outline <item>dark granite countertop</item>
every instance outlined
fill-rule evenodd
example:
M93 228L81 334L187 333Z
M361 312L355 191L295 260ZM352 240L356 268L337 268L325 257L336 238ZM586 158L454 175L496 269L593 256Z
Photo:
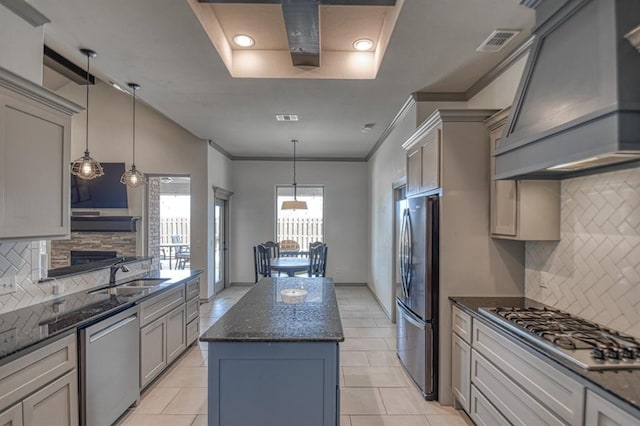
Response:
M310 278L285 277L281 278L267 278L260 281L225 314L200 337L201 341L212 342L343 342L344 338L333 282L331 278ZM289 289L303 289L308 292L304 301L296 304L283 302L281 291Z
M0 366L42 346L55 336L61 336L76 328L85 326L130 307L150 295L167 290L192 277L199 275L202 271L194 270L164 270L150 272L146 277L168 279L163 283L150 289L143 289L139 292L127 295L113 295L96 293L92 294L88 291L82 291L6 313L0 315ZM92 291L105 286L96 286Z
M522 345L530 349L530 351L549 360L562 370L570 372L572 376L577 377L589 388L610 399L614 398L620 400L640 415L640 374L640 369L632 370L619 370L615 371L609 370L602 371L586 370L576 365L554 353L529 342L508 329L491 320L479 312L478 307L542 307L554 308L533 300L521 297L451 297L450 299L457 306L477 319L498 329L504 334L516 340Z

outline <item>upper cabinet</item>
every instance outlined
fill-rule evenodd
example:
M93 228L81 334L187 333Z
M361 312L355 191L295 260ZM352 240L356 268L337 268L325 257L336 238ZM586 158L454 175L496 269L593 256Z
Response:
M81 107L41 87L5 70L0 69L0 242L5 241L67 238L69 234L70 158L71 114L81 111Z
M440 159L441 127L437 126L432 128L421 128L425 131L415 133L405 145L409 144L407 159L407 195L410 195L435 189L440 187Z
M490 225L491 233L494 238L500 238L518 240L560 240L560 182L556 180L492 180L490 190ZM509 110L505 109L487 120L490 139L490 173L492 177L495 173L495 151L500 145Z

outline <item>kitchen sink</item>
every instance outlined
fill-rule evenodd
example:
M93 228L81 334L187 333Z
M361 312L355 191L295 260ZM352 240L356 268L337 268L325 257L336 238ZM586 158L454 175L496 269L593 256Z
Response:
M137 279L120 285L119 287L153 287L161 284L167 281L169 279L146 278L140 278L142 279Z
M118 287L114 287L106 288L89 292L89 294L98 294L119 295L128 295L140 293L150 287L128 287L120 286Z

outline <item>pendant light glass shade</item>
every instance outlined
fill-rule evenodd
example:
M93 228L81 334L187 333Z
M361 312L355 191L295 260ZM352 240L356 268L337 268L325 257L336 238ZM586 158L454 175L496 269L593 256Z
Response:
M86 87L86 139L84 156L72 162L70 168L71 174L77 176L82 179L90 180L104 175L104 171L100 163L93 159L90 155L88 147L89 133L89 107L90 65L90 58L97 56L96 52L88 49L79 49L83 54L87 56Z
M283 201L281 209L284 210L304 210L308 209L306 201L298 201L297 198L296 170L296 148L297 140L291 140L294 146L293 161L293 184L294 200L290 201Z
M121 183L133 188L146 184L146 178L140 171L136 169L135 162L135 123L136 113L135 115L136 107L136 91L141 87L137 84L133 83L129 83L128 86L132 89L133 93L133 159L131 169L122 174L120 181Z

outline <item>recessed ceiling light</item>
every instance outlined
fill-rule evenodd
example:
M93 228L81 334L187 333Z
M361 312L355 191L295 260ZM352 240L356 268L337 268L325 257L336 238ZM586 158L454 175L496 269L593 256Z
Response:
M362 126L361 131L364 133L366 133L370 131L374 128L376 123L367 123Z
M238 34L233 37L233 40L238 46L243 47L249 47L253 46L255 42L253 38L247 35L243 34Z
M353 45L354 48L359 51L365 51L369 50L373 47L373 43L370 39L362 38L364 39L359 39L354 42Z

